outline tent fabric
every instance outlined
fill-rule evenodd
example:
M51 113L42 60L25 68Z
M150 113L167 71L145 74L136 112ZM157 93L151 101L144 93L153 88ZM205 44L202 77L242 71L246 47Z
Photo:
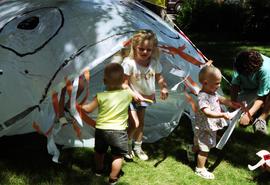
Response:
M162 51L160 60L163 67L163 74L168 82L169 92L169 98L164 101L159 99L159 89L157 89L157 102L148 108L146 112L144 142L154 142L169 135L178 124L181 116L184 111L192 112L184 93L192 94L191 86L199 87L197 78L198 70L206 63L203 57L193 46L186 36L176 31L159 17L139 3L134 1L106 0L56 0L40 1L32 0L20 1L0 1L0 54L1 58L0 69L2 71L0 87L0 136L22 134L36 131L49 138L49 143L56 143L68 146L93 147L94 143L94 127L87 123L96 120L97 112L92 113L85 117L81 112L78 105L86 95L89 101L94 97L96 93L104 90L103 79L103 67L110 62L113 55L124 47L127 41L137 29L152 29L156 34ZM66 117L68 124L63 124L58 131L59 118ZM89 82L85 80L83 74L86 69L90 74ZM59 101L57 106L53 104L53 99L60 101L61 98L65 100L63 106ZM59 117L55 107L64 110L63 115ZM79 86L87 82L89 86L89 92L86 91L86 85ZM66 93L61 93L63 88L67 88ZM72 90L69 89L71 82ZM189 88L186 84L191 84Z

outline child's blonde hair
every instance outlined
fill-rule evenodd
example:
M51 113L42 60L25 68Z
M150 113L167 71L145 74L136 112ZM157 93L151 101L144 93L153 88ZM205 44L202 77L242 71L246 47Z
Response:
M120 64L116 63L110 63L108 64L107 64L104 70L104 84L110 88L114 88L119 87L121 86L124 80L124 72L123 68Z
M216 75L221 75L221 71L216 67L212 65L208 65L210 66L206 66L201 69L199 73L199 81L202 85L204 81L209 79L209 77L218 76Z
M158 41L156 35L153 31L149 30L140 30L133 35L131 45L129 57L133 59L134 59L135 55L135 51L136 47L142 43L146 40L148 40L152 42L153 43L153 47L152 52L151 59L158 59L160 54L160 52L158 46Z

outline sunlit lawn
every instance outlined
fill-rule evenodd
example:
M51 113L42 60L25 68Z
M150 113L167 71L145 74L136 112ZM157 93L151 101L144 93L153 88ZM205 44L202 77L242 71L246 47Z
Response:
M123 169L124 174L119 181L119 185L191 185L195 184L202 185L227 185L270 184L270 179L269 174L263 172L259 169L252 172L248 170L247 165L256 163L260 159L254 154L262 149L266 149L270 151L270 136L263 136L254 134L251 128L239 128L237 127L225 148L221 151L215 150L211 151L208 164L217 178L211 181L202 179L194 174L193 169L195 164L191 164L187 162L185 150L186 145L192 142L192 134L189 120L185 117L180 120L180 124L170 136L155 143L143 145L150 157L149 161L140 161L136 159L132 162L125 162ZM48 155L46 149L46 139L42 136L35 134L27 134L21 136L1 137L0 142L1 149L0 156L0 185L78 185L101 185L107 183L107 177L96 177L93 173L94 166L93 149L81 148L65 149L61 151L61 164L56 164L51 161L51 156ZM207 57L214 60L214 65L221 68L224 75L229 78L231 73L233 57L243 48L252 48L257 49L270 57L270 47L255 44L235 43L216 43L195 43L203 52ZM109 169L110 159L110 154L106 159L106 163ZM226 90L228 87L223 86Z

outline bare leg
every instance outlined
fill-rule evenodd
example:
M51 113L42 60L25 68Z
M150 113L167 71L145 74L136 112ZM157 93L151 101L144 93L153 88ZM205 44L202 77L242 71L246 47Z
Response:
M139 109L137 112L139 123L139 125L134 134L134 137L135 141L140 142L142 141L143 136L144 120L145 113L145 109L143 108L144 109Z
M206 161L208 156L208 152L205 152L199 151L197 158L197 167L200 168L204 168L205 166Z
M122 167L122 164L123 160L122 156L113 156L112 166L111 168L111 172L109 178L113 180L117 180L118 178L118 176Z
M269 95L265 98L263 110L261 115L258 117L261 119L266 120L269 115L270 111L270 95Z
M128 137L129 139L133 139L134 134L139 125L139 119L137 113L138 112L131 110L133 111L129 111L129 115L128 124L129 122L128 131Z
M197 175L202 177L206 179L213 179L215 178L213 173L212 173L207 170L206 171L205 164L208 157L208 152L199 151L197 159L197 167L195 169L195 174L197 174Z
M143 151L141 146L142 146L143 133L144 125L144 121L145 109L139 109L137 112L139 120L139 126L136 130L134 134L134 140L135 138L134 147L134 153L142 160L148 160L148 158L147 154Z

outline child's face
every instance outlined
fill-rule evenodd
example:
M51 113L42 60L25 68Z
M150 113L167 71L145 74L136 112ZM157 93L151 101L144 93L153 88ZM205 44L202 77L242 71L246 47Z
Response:
M143 42L136 46L135 46L134 50L135 48L135 60L137 61L144 62L149 60L152 54L153 50L153 42L152 42L149 40L144 40Z
M222 79L221 74L213 74L215 75L210 75L205 81L204 79L203 87L206 92L210 93L214 93L219 89L221 82Z

